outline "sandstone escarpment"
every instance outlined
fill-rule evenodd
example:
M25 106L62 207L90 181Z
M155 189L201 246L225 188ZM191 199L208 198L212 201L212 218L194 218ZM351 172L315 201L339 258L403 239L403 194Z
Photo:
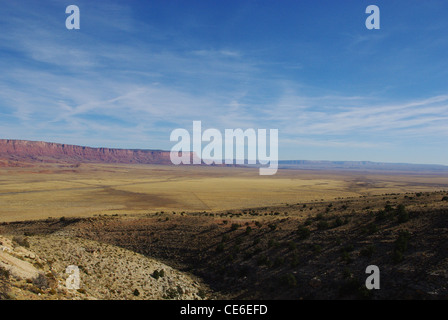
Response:
M15 166L19 162L66 162L70 163L89 162L112 163L126 163L149 164L171 164L169 151L153 150L125 149L99 148L53 143L35 141L13 140L0 139L0 166Z

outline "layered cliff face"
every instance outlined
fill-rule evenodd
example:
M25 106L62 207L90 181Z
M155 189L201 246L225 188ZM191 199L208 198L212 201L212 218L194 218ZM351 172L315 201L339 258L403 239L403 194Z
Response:
M10 140L0 139L0 165L7 166L13 166L19 162L66 162L70 163L89 162L112 163L160 164L171 164L169 151L151 150L118 149L102 148L95 148L80 146L54 143L17 140Z

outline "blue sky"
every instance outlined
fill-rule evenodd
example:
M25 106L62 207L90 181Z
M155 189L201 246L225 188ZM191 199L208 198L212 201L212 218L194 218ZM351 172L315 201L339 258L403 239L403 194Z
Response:
M204 129L249 128L279 129L279 159L344 160L448 164L448 1L420 0L261 1L238 0L128 1L22 1L0 0L0 138L38 140L82 145L126 148L169 149L175 144L168 139L174 128L192 129L192 120L201 120ZM72 3L80 7L81 30L65 29L65 8ZM365 9L372 3L381 9L381 30L367 30Z

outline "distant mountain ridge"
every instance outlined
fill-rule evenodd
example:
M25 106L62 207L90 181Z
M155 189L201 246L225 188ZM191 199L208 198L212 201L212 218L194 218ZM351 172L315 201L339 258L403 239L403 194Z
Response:
M421 164L399 163L390 163L366 161L328 161L322 160L318 161L308 160L283 160L278 162L279 169L302 169L317 170L321 169L336 170L369 170L392 171L404 171L447 172L448 174L448 166L435 164Z

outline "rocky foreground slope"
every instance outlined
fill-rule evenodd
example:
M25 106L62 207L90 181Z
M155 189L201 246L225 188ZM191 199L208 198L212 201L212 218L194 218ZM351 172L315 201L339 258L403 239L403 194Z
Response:
M39 299L103 300L170 299L201 299L206 297L206 289L199 281L158 261L118 247L84 239L68 237L56 234L51 235L27 237L17 236L0 236L0 299L21 299L32 300ZM78 266L80 278L79 288L71 288L67 283L67 279L70 275L65 271L68 266Z
M86 271L85 280L90 282L88 292L98 292L107 297L107 292L96 291L96 275L100 275L108 283L112 283L116 273L112 266L126 266L129 260L117 254L107 254L109 261L89 260L93 248L104 248L93 243L104 243L125 249L129 254L161 261L174 268L199 277L212 289L205 298L255 299L448 299L448 191L391 194L289 204L273 207L265 207L219 212L160 212L135 215L105 215L87 218L66 218L19 222L0 223L0 234L28 237L33 250L43 256L51 256L64 265L78 260ZM381 290L370 290L365 287L366 268L370 265L377 265L381 272ZM138 271L128 270L129 282L123 282L130 298L131 292L143 279ZM176 294L172 286L165 293ZM104 258L105 248L97 255ZM78 255L87 255L80 261ZM117 288L109 287L116 292Z

